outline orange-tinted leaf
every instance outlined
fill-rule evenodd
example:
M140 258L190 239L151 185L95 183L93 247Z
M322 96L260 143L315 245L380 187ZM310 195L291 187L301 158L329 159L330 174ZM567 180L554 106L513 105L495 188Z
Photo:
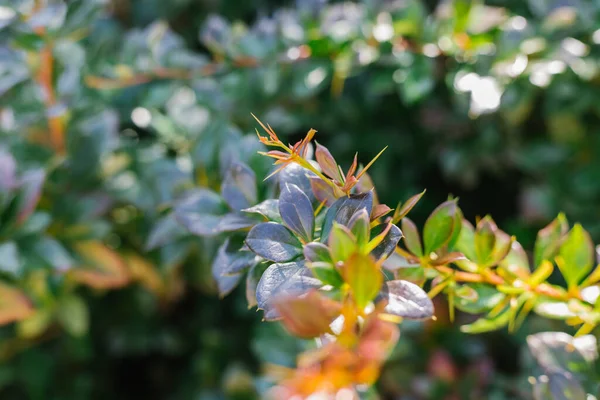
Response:
M2 283L0 283L0 326L13 322L25 319L31 316L34 312L33 306L27 297L20 290Z
M370 217L372 221L377 219L387 214L391 211L390 207L384 204L378 204L374 206Z
M396 210L393 217L393 223L396 223L406 216L418 202L422 197L425 193L425 189L424 191L411 197L401 206L399 205Z
M341 309L341 304L330 299L320 294L314 289L305 295L301 296L288 296L280 298L275 301L275 306L282 318L282 322L288 331L294 335L303 338L313 338L330 332L329 326L334 319L339 316Z
M122 287L128 284L130 279L129 273L125 261L119 254L97 241L88 241L76 245L75 250L82 258L84 262L81 268L75 268L69 271L69 276L75 281L97 289L108 289Z
M127 254L124 258L128 267L131 279L139 283L148 290L158 296L165 294L165 285L162 278L158 272L156 266L143 258L135 254Z

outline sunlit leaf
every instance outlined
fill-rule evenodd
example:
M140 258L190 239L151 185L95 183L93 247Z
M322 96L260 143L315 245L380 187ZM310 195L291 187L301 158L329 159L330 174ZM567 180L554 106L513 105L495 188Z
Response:
M280 215L285 225L299 236L306 242L312 241L314 230L314 214L311 202L304 192L301 191L299 187L293 184L284 184L279 200L279 209Z
M314 289L305 294L298 296L279 296L274 300L275 308L281 317L281 321L288 331L294 335L303 338L314 338L330 331L329 325L340 314L341 308L341 304L330 299L320 294Z
M434 312L434 307L432 302L425 291L413 283L401 280L395 280L386 282L380 296L387 303L384 310L387 313L409 319L424 319L432 317Z
M455 201L447 201L436 208L426 221L423 232L424 245L425 249L425 254L435 251L449 242L455 232L455 229L460 229L455 222L455 219L458 212L458 207Z
M284 226L273 222L268 222L259 224L253 227L248 234L245 241L249 248L258 255L268 260L276 262L284 262L292 260L302 254L302 246L299 240Z
M564 241L561 245L559 250L559 254L556 258L557 264L569 286L573 286L579 283L592 269L594 260L594 247L590 235L577 223L571 230Z
M319 280L315 278L309 268L306 267L303 262L293 262L281 264L273 264L264 272L256 289L256 298L258 307L264 311L264 319L271 320L281 318L275 307L274 300L280 296L297 296L306 293L312 289L318 288L323 285Z
M345 281L349 286L351 290L357 306L362 309L375 298L381 288L383 281L383 276L379 268L370 256L357 253L348 258L345 262L342 268L342 275Z
M561 243L561 239L568 233L568 224L566 218L563 214L559 214L555 220L543 229L539 231L536 240L534 250L534 266L539 265L544 259L552 261L552 259L558 252Z

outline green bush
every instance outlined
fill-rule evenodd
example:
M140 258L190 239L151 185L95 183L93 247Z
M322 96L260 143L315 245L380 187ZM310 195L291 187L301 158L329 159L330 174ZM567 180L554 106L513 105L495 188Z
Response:
M457 196L466 220L491 213L506 231L518 236L525 249L533 249L537 230L561 211L572 220L581 221L593 238L600 239L597 120L596 87L598 76L598 6L584 1L481 2L458 0L436 4L416 0L348 2L300 1L288 8L274 2L129 1L81 0L67 2L9 0L0 5L0 186L0 396L9 399L134 398L260 398L266 392L272 365L295 366L296 356L311 345L291 338L279 325L259 323L262 315L247 311L246 290L235 290L221 302L216 293L228 294L242 277L229 273L226 280L212 266L214 260L228 255L222 246L228 229L243 227L241 209L278 196L275 178L262 182L272 164L260 154L251 112L268 122L292 144L313 126L344 167L349 165L357 149L365 162L389 145L370 172L382 203L393 204L427 188L427 194L410 216L422 227L428 212L451 195ZM529 359L516 359L528 333L572 329L533 317L513 334L466 337L444 318L447 303L435 298L437 322L402 324L403 336L385 365L377 387L381 396L515 398L531 394ZM256 180L249 204L227 203L210 194L234 189L240 181ZM561 376L550 381L536 379L537 398L560 389L565 375L534 351L543 369ZM553 284L580 282L592 265L575 278L559 257L560 274L544 269L538 273ZM557 336L529 336L532 349L558 348L574 339ZM233 161L246 163L253 173L238 179L229 172ZM588 243L582 228L573 228L566 243ZM251 270L245 284L257 285L260 271ZM477 229L497 229L491 220L482 218ZM461 322L474 322L462 311L455 317ZM474 313L455 300L450 306ZM185 211L202 212L186 221Z

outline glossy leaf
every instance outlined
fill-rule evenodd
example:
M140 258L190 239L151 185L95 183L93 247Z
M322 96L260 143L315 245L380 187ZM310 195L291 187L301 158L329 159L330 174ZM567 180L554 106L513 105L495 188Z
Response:
M314 232L314 221L315 223L314 213L311 202L307 196L301 191L299 187L293 184L284 184L279 199L279 212L285 225L299 236L306 242L311 242Z
M312 242L304 245L303 252L304 256L308 262L323 262L333 264L333 260L329 249L326 245L316 242Z
M315 156L318 163L320 167L322 172L330 178L335 179L341 182L341 178L337 163L327 148L323 146L316 142L316 147Z
M402 231L395 225L391 225L390 229L384 237L380 244L370 253L378 260L386 258L393 254L400 240L403 236Z
M268 199L256 205L242 210L243 211L252 214L257 214L261 215L269 221L274 222L282 222L281 216L279 212L279 199Z
M268 260L276 262L284 262L292 260L302 254L302 246L299 240L284 226L273 222L268 222L259 224L253 227L248 234L245 241L249 248L256 254Z
M423 196L425 193L425 189L424 191L411 197L403 204L396 209L394 213L392 221L396 223L403 219L414 207Z
M560 247L559 254L556 258L557 264L569 286L577 285L592 269L594 260L594 248L593 243L588 233L577 223L571 230Z
M367 211L363 209L358 211L351 219L348 224L350 230L354 237L359 248L363 249L366 246L370 239L370 219Z
M322 283L312 275L310 269L305 266L303 262L290 262L292 263L275 264L271 265L263 274L256 289L256 298L259 309L264 310L264 317L267 321L282 318L275 307L275 302L278 297L283 296L299 296L313 289L321 287Z
M539 231L536 240L534 250L534 266L539 265L543 260L547 260L551 261L558 252L560 247L562 238L567 235L569 229L567 220L563 214L559 214L555 220L543 229Z
M455 201L447 201L435 209L425 223L423 234L425 253L426 254L437 250L448 243L451 239L456 229L460 228L455 224L455 219L458 212L458 207Z
M325 217L321 231L321 242L325 242L329 239L329 235L333 226L333 223L336 222L342 225L347 226L354 215L360 210L365 209L370 216L373 205L373 195L371 191L366 193L352 195L338 199L328 210Z
M418 286L411 282L400 280L394 280L385 283L381 296L387 303L384 309L386 313L409 319L426 319L432 317L434 312L434 307L432 301L424 291Z

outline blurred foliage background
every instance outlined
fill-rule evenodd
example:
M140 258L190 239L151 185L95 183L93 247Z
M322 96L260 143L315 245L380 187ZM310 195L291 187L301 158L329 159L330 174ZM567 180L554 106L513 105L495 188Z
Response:
M600 50L600 2L579 0L368 0L361 2L314 0L281 1L269 0L81 0L65 1L1 0L0 9L0 323L0 399L259 399L267 384L263 373L270 364L294 365L296 353L307 345L285 335L277 324L260 323L261 314L248 309L242 290L219 300L209 267L220 239L200 239L185 233L169 212L182 191L195 187L217 188L231 154L255 154L253 112L293 144L311 127L320 130L316 140L328 146L342 164L347 165L358 149L362 162L371 159L385 144L390 147L370 171L383 201L392 205L426 188L427 195L411 215L419 224L449 194L457 196L468 220L491 213L499 225L530 249L536 232L561 210L600 239L600 111L598 97ZM444 303L438 302L436 323L403 325L403 336L377 388L382 399L497 399L530 398L530 357L522 350L526 334L548 328L552 323L533 319L516 334L496 333L474 337L460 333L445 317Z

